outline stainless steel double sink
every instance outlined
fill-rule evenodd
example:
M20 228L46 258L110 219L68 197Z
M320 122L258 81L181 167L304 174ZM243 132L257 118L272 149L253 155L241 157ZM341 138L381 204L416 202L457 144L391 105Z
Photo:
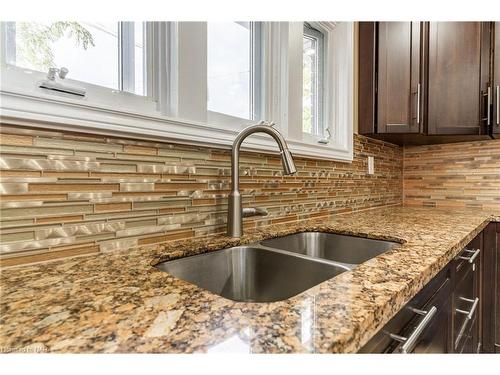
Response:
M296 295L320 283L336 276L374 257L387 251L397 244L393 242L322 232L303 232L282 237L265 240L256 244L235 247L160 263L155 267L176 277L228 299L247 302L272 302L286 299Z

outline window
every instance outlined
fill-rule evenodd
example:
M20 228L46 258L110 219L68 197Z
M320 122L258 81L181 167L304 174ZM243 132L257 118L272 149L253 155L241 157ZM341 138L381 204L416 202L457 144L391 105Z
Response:
M302 127L303 132L313 135L324 136L323 106L323 88L324 66L324 38L323 33L312 27L308 24L304 22L303 47L303 76Z
M208 91L207 110L243 119L253 120L259 117L260 79L260 29L259 24L254 22L208 22L207 27L207 85Z
M139 95L146 95L146 71L144 70L146 57L144 45L144 34L145 25L141 22L120 22L118 27L119 29L119 38L120 68L122 69L119 75L120 85L119 89L125 91Z
M104 134L166 139L170 141L217 147L231 146L239 129L262 120L273 121L286 138L292 154L352 161L354 62L354 23L350 22L136 22L0 22L0 64L0 112L2 120L34 126L52 124L58 128ZM48 68L69 68L68 84L85 88L86 94L83 98L41 88L39 82L46 79ZM266 134L254 134L245 141L244 147L252 150L265 151L276 150L275 142Z
M104 23L76 22L7 22L6 27L5 63L22 68L46 73L50 67L65 67L69 69L68 78L79 81L116 90L126 91L139 95L145 95L145 80L144 61L145 57L143 23L137 22Z

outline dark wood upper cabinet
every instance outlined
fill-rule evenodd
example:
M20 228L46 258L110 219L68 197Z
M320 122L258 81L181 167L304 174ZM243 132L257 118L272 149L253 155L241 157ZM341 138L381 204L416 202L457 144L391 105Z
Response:
M494 31L492 34L494 39L493 48L493 75L494 77L492 90L493 88L493 110L492 133L496 138L500 138L500 22L494 22Z
M376 85L377 75L376 71L377 37L377 24L374 22L360 22L358 32L359 38L358 47L359 51L358 78L358 116L359 120L358 127L359 134L372 135L376 133L375 127L377 110L376 109L377 101Z
M422 117L419 109L421 94L420 65L421 26L419 22L379 22L378 28L378 133L418 133Z
M493 111L496 89L492 87L493 69L498 72L495 84L499 86L498 96L500 96L500 56L495 61L495 67L492 63L493 39L498 47L500 38L492 34L493 26L492 22L359 22L359 133L399 144L420 144L489 139L492 131L500 135L500 115ZM492 127L497 115L499 119L499 126ZM500 27L495 27L498 36ZM497 56L500 48L495 48Z
M471 134L478 135L487 133L485 114L482 108L487 100L489 75L489 42L483 46L483 39L489 38L489 30L488 23L474 22L429 22L429 54L428 133L433 134L457 134L464 135ZM485 52L486 64L482 64L483 60L483 52Z

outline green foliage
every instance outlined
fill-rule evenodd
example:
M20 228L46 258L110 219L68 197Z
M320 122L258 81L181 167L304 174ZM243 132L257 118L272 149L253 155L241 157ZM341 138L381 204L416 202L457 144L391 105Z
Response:
M23 61L24 65L33 69L45 71L54 66L54 55L50 45L56 41L65 36L70 39L74 39L76 47L82 47L86 50L90 47L95 46L93 36L87 29L77 22L61 22L53 22L49 25L46 25L34 22L20 22L16 23L16 32L23 42L17 45L18 50L17 54Z
M312 106L313 84L313 74L312 67L314 63L313 58L309 55L304 54L303 59L303 103L302 124L303 132L311 134L312 130L312 125L313 119Z

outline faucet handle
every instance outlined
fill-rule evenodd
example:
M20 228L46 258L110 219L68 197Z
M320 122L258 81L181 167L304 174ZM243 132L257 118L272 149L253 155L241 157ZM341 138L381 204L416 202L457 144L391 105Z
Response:
M273 121L260 120L259 125L264 125L272 127L273 127L277 124Z
M318 143L323 144L328 144L330 141L332 135L330 129L326 127L325 132L326 133L328 134L319 140L318 139Z
M53 68L49 68L47 75L47 79L51 81L55 81L56 77L56 75L59 71L59 69L57 68L51 67Z
M56 75L58 75L60 79L65 79L69 71L68 69L64 67L58 68L53 67L48 69L47 79L51 81L55 81L56 79Z
M64 80L67 75L69 71L66 67L61 67L59 70L59 77Z

